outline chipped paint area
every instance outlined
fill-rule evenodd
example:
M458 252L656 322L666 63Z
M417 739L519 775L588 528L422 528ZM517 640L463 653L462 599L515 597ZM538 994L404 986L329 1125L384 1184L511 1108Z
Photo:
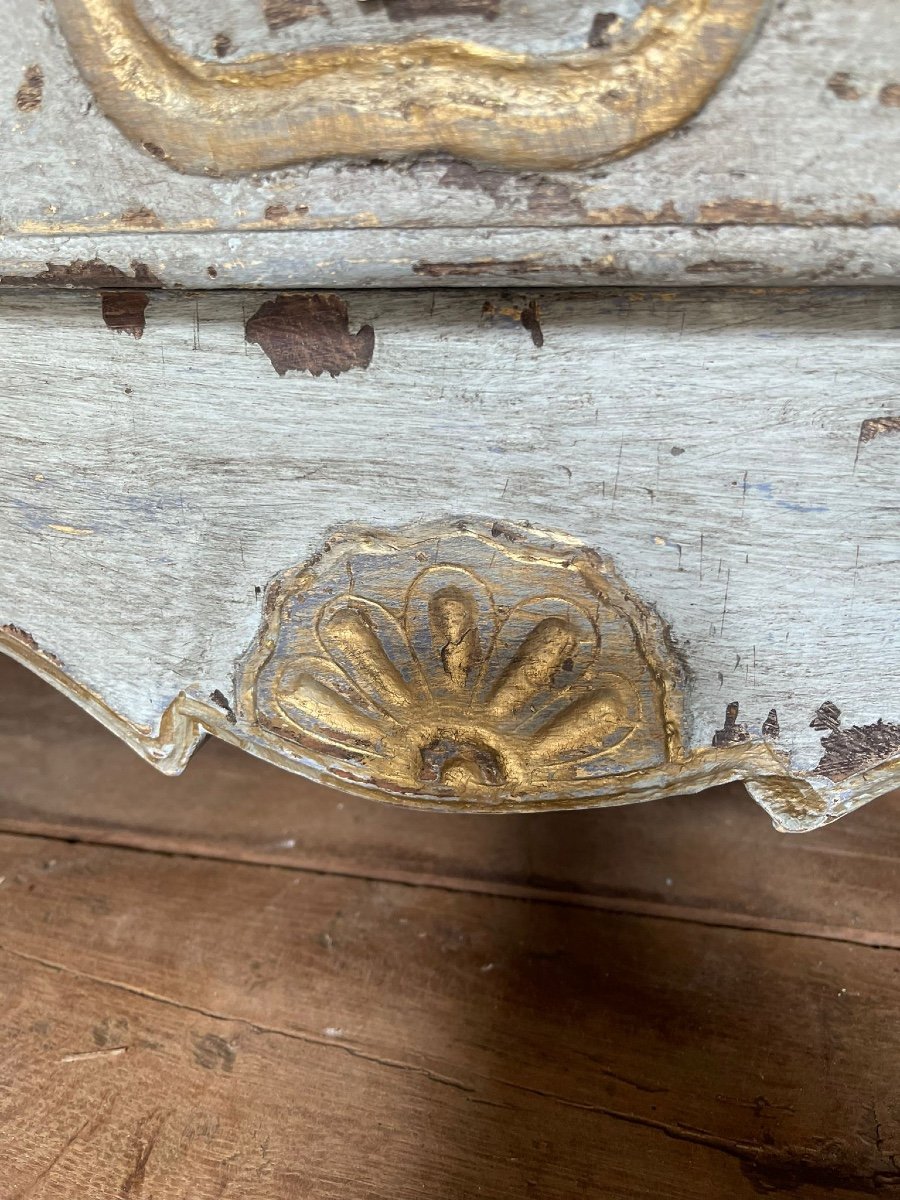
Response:
M101 308L102 318L107 328L115 332L129 334L138 341L143 335L146 323L145 313L149 300L146 292L135 290L101 291Z
M162 282L144 262L134 259L130 262L131 274L119 267L105 263L98 258L87 260L75 260L68 263L47 262L45 270L31 275L8 274L0 275L0 285L11 286L82 287L86 288L139 286L149 288L163 287Z
M858 450L880 437L895 434L900 434L900 415L887 415L879 417L866 419L861 422L858 440Z
M544 336L541 324L541 314L538 301L533 298L518 305L511 303L495 303L489 300L484 301L481 311L481 320L483 324L511 327L520 327L529 333L535 348L541 348L544 344Z
M454 16L473 16L480 17L487 21L494 21L500 15L500 0L380 0L389 19L393 22L404 22L431 16L449 17ZM379 0L360 0L364 7L375 8Z
M824 753L815 772L836 782L842 781L867 768L900 755L900 724L886 722L882 719L864 726L842 727L842 711L830 700L820 706L810 724L810 728L826 732L821 740Z
M15 101L16 107L20 112L31 113L36 112L41 106L43 98L44 82L44 74L40 65L35 64L25 68L23 75L23 80L17 91Z
M282 294L275 299L264 303L245 323L245 340L260 346L279 376L283 376L289 371L308 372L315 377L327 373L333 377L355 368L366 369L371 362L375 344L375 331L371 325L364 325L354 334L350 332L347 304L337 295Z
M274 32L287 28L297 23L316 17L326 18L330 16L329 10L323 0L263 0L262 8L265 21L269 29Z

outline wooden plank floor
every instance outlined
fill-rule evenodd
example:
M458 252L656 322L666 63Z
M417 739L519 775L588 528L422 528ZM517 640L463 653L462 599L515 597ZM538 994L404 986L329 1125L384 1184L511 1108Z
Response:
M217 743L208 743L179 781L162 778L44 684L2 659L0 685L0 1200L394 1200L690 1198L900 1196L900 796L883 799L825 831L794 837L777 834L739 787L643 807L541 816L477 817L408 813L315 788Z

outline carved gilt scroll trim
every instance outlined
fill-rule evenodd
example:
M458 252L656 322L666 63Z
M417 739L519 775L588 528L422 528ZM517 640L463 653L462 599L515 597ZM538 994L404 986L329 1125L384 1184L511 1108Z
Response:
M258 56L224 64L191 58L158 39L139 18L132 0L55 0L59 23L77 66L104 113L134 142L180 171L198 174L237 174L330 157L399 157L434 151L517 169L563 169L595 164L630 153L681 124L700 109L746 47L770 0L654 0L609 48L539 58L459 41L420 39L393 44L347 45L284 55Z

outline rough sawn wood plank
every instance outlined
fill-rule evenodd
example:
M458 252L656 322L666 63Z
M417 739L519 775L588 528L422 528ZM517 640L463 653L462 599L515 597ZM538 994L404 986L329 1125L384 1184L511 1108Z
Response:
M109 1196L284 1198L491 1198L660 1197L675 1200L789 1194L801 1200L899 1192L900 1118L896 1093L898 964L895 952L497 898L24 838L0 838L4 1034L0 1173L15 1200L105 1200Z

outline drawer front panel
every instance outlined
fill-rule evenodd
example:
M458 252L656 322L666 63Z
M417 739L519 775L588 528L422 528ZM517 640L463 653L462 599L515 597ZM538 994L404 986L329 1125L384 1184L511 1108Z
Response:
M490 809L608 802L695 789L723 778L746 778L785 827L819 824L886 789L896 777L900 711L898 608L900 421L894 386L900 296L894 292L355 292L336 294L15 293L2 298L3 563L0 615L5 648L57 683L164 769L180 770L205 728L299 772L410 803Z

